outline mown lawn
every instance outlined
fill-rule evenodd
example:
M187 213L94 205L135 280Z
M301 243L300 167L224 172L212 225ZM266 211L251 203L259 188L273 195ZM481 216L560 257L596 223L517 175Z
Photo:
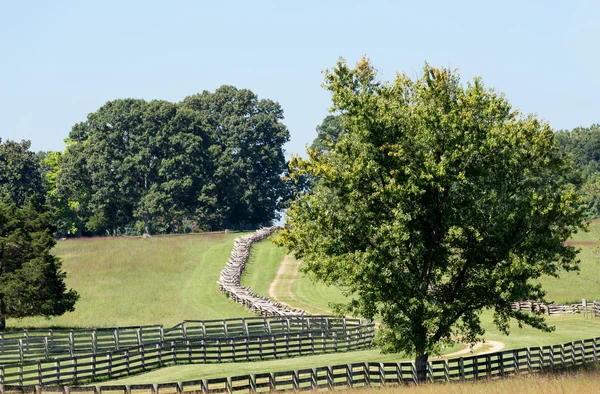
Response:
M63 260L63 270L68 273L67 285L80 293L81 297L72 313L49 319L39 318L9 319L7 327L105 327L134 325L163 324L167 327L186 319L212 319L251 316L249 312L220 293L216 282L230 255L234 239L242 234L225 234L221 235L158 236L150 238L100 238L59 241L54 252Z

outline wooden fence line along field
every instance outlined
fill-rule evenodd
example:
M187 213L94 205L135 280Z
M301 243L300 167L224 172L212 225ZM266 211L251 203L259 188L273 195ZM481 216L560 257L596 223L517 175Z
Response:
M582 299L582 303L564 304L558 304L550 303L546 304L538 302L525 301L516 302L512 304L512 310L519 310L535 312L542 312L543 314L554 315L589 313L592 312L594 317L600 317L600 301L592 301L591 305L586 299Z
M336 318L325 316L288 316L286 317L256 317L236 319L210 320L188 320L166 329L161 325L149 326L70 330L29 330L0 332L0 365L35 360L47 360L51 358L90 355L102 352L134 347L147 344L154 345L158 343L189 339L193 340L213 338L218 339L237 337L291 333L313 330L317 332L321 331L343 336L347 328L370 326L367 320Z
M253 374L173 383L100 386L56 386L0 384L0 394L6 394L14 392L59 392L67 394L71 392L85 392L97 394L110 391L120 391L126 394L143 391L155 394L162 393L181 393L188 391L207 393L215 393L219 392L234 393L242 392L249 393L309 390L333 390L338 388L383 387L389 385L417 384L417 375L413 362L386 363L363 362L281 372ZM491 354L469 356L445 360L436 360L428 362L427 382L456 382L484 378L489 379L513 374L530 373L539 371L597 361L597 346L600 337L557 345L506 350Z
M348 319L338 319L341 325L316 327L310 330L290 330L269 334L254 334L238 336L216 337L191 337L169 341L142 344L127 348L88 355L39 360L0 366L0 384L10 385L53 384L120 377L150 369L158 368L168 365L184 363L217 363L273 359L363 349L371 346L374 338L374 323L358 320L358 324L348 325Z
M287 306L277 303L266 297L255 294L252 290L241 285L240 282L243 271L250 255L250 250L253 244L266 238L278 229L278 227L271 227L258 230L254 233L235 239L234 246L230 258L226 266L221 272L219 280L217 281L220 291L228 295L233 300L241 304L255 313L265 316L283 316L304 315L305 311L297 309L292 309Z

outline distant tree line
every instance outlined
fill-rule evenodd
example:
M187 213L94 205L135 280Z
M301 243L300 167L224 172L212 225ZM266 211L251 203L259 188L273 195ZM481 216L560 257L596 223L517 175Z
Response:
M283 147L289 139L289 132L282 122L283 112L279 104L267 99L260 99L249 90L239 90L231 86L222 86L213 93L207 91L187 97L179 103L155 100L121 99L108 102L82 122L73 126L64 152L42 152L37 154L42 181L35 187L43 191L49 203L56 208L58 230L61 235L102 235L166 233L229 229L249 229L270 224L277 219L285 198L286 187L281 178L287 167Z
M561 130L556 133L557 139L559 146L562 151L571 155L574 163L579 168L582 178L579 183L579 195L583 198L586 209L586 218L591 219L600 217L600 124L593 124L589 127L578 127L571 130Z

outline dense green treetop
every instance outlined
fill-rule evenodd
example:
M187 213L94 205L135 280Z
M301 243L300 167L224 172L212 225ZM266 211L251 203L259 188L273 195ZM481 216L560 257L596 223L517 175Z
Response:
M286 169L286 164L283 146L289 139L289 132L283 123L283 111L278 103L267 99L260 99L249 90L243 89L239 90L232 86L222 86L213 93L206 92L187 97L183 100L182 105L195 111L207 118L210 125L214 144L212 148L214 177L214 197L219 203L220 208L215 218L225 226L232 225L267 225L277 218L285 192L281 177Z
M313 141L309 148L320 153L329 151L334 144L339 140L343 130L340 123L341 123L340 117L335 115L328 115L316 129L317 133L317 137Z
M379 81L369 61L364 58L354 69L342 61L326 73L325 86L332 94L334 112L339 113L344 132L328 154L311 151L308 159L294 158L290 163L295 175L311 174L319 179L314 188L298 197L287 211L287 226L276 241L305 262L307 272L315 279L340 286L353 301L339 307L339 311L371 318L379 316L383 324L380 344L385 351L405 351L416 355L421 377L428 356L439 351L441 344L459 340L473 344L484 332L478 319L482 308L492 308L498 329L507 333L511 319L544 330L549 329L541 316L511 310L511 302L526 299L540 301L544 299L544 290L532 280L543 275L557 276L561 270L577 270L576 249L564 244L565 239L582 227L582 209L570 180L576 177L572 163L557 147L554 134L548 125L531 116L521 116L504 97L485 87L479 78L463 86L455 72L426 65L417 80L400 73L392 83Z
M28 197L35 194L42 199L45 193L42 181L40 165L33 152L29 150L31 143L28 141L17 142L9 140L3 142L0 138L0 196L4 197L14 202L19 206L23 205Z

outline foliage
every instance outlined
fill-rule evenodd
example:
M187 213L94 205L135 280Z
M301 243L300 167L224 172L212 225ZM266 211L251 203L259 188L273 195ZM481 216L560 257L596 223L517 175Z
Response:
M285 186L281 179L286 167L283 145L289 140L289 132L282 123L283 111L278 103L265 99L259 100L255 94L245 89L239 90L232 86L222 86L213 93L205 92L184 98L182 106L192 109L207 119L211 127L214 144L211 148L213 163L213 182L207 192L207 198L211 198L218 209L208 215L200 209L201 216L210 216L212 224L218 227L237 228L250 228L270 224L278 215L285 192Z
M25 141L17 142L8 140L3 143L0 138L0 196L15 202L16 206L22 206L29 196L36 194L40 198L44 196L44 188L42 182L39 162L30 150L30 141Z
M55 244L54 236L53 211L49 206L40 204L36 198L29 198L20 208L13 201L0 200L0 329L4 329L7 317L22 318L28 316L57 316L73 310L79 294L72 290L67 290L64 281L66 274L62 272L60 260L49 252Z
M565 239L582 226L582 211L573 187L567 180L577 177L569 160L559 152L551 128L532 116L522 116L513 110L504 97L485 87L479 78L463 87L456 72L425 65L422 76L415 81L400 73L393 83L379 82L369 60L363 59L353 70L343 61L326 73L325 87L333 94L333 111L341 113L341 124L346 132L327 155L309 151L309 159L293 158L291 165L298 168L296 174L312 174L320 179L316 187L293 202L287 213L287 226L277 241L306 262L306 272L327 284L336 283L354 298L338 310L371 318L379 314L384 328L380 344L384 351L405 351L415 354L422 378L427 357L456 338L473 344L483 333L478 313L484 308L493 308L495 323L501 331L508 333L510 318L543 330L550 329L541 316L511 310L511 302L522 299L543 300L545 291L531 280L544 275L557 276L560 270L577 270L576 249L564 244Z
M67 147L52 175L56 180L53 192L69 209L61 209L64 221L87 231L114 234L135 231L167 233L189 231L194 228L212 229L256 227L267 224L277 217L284 191L281 177L286 166L282 146L289 138L289 133L280 121L284 117L280 105L269 100L259 100L252 92L225 86L212 93L207 92L186 98L182 103L129 99L109 101L97 111L88 115L87 120L74 126L67 141Z
M316 129L317 133L317 137L313 141L310 147L310 149L319 153L330 151L332 146L336 144L339 140L343 132L340 121L340 117L335 115L328 115Z
M586 218L590 219L600 217L600 124L593 124L589 127L578 127L571 130L563 130L556 132L557 140L562 151L571 155L574 161L581 171L584 177L584 181L581 185L579 191L583 199L586 206Z

